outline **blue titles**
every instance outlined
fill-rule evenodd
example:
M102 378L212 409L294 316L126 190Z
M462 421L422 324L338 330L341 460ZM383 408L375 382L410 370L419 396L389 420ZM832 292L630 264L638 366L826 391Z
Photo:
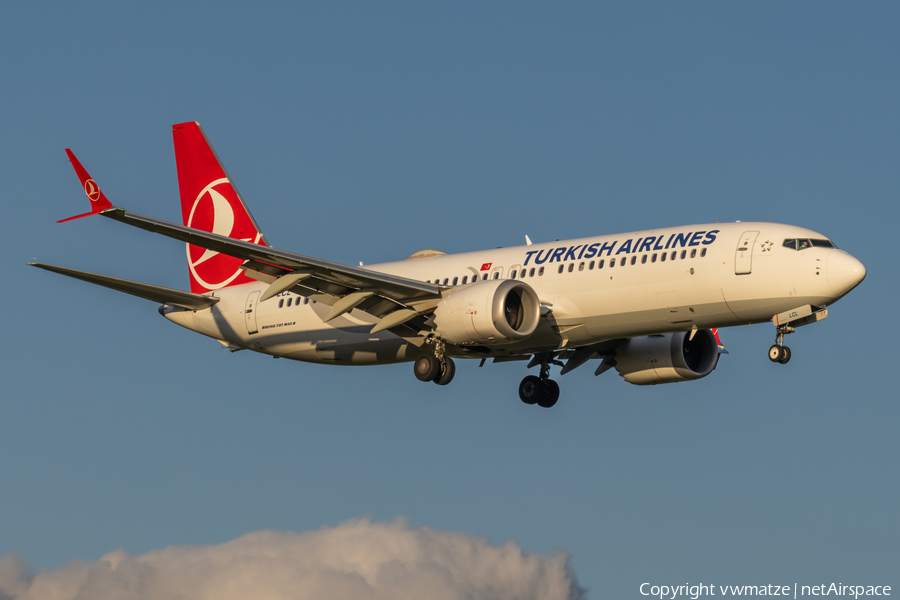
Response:
M707 232L703 231L670 234L663 246L663 236L649 236L635 240L627 238L616 251L618 240L599 242L588 245L578 245L540 250L531 250L526 252L523 266L528 266L530 262L537 265L547 263L571 261L606 256L610 258L615 250L615 255L639 253L654 251L667 250L671 248L705 245L710 245L716 241L716 236L721 230L712 230Z

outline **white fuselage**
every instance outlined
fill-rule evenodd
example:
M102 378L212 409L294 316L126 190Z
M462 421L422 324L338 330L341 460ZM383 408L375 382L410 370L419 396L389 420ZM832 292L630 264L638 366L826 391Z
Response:
M706 328L735 326L770 321L774 315L802 306L825 307L836 301L861 281L866 272L861 263L843 251L828 247L788 248L782 244L787 239L827 239L819 233L795 226L756 222L686 226L431 257L366 266L371 270L449 286L470 285L485 278L514 278L530 285L541 299L543 316L536 332L521 342L491 348L491 356L509 356L579 347L611 339ZM225 288L211 293L221 300L209 309L190 311L167 306L161 311L171 321L232 346L308 362L347 364L380 364L412 360L421 352L417 346L389 332L369 333L378 319L356 309L327 323L322 322L330 307L287 291L248 309L248 297L267 288L263 282Z

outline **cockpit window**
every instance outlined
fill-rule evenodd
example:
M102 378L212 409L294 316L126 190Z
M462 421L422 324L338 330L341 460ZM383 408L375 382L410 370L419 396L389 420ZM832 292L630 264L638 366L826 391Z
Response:
M785 239L783 243L784 247L796 250L804 250L812 247L833 248L837 248L830 240L824 239Z

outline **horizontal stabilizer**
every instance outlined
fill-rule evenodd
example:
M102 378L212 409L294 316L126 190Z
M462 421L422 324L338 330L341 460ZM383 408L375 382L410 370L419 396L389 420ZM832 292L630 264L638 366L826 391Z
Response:
M160 303L173 305L193 310L198 310L207 308L218 302L219 298L204 296L183 291L96 274L50 265L39 263L28 263L29 265L105 287Z

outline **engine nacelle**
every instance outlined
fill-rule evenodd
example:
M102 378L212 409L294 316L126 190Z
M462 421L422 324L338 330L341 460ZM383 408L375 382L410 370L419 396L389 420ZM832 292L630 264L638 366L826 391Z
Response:
M627 382L638 385L648 385L693 380L708 376L715 368L719 357L718 347L714 334L709 330L698 330L691 341L688 332L683 332L631 338L615 353L616 369Z
M534 289L524 282L511 280L487 280L452 290L436 307L434 316L437 332L446 342L461 345L469 344L492 345L508 344L525 339L536 330L540 316L540 301Z

